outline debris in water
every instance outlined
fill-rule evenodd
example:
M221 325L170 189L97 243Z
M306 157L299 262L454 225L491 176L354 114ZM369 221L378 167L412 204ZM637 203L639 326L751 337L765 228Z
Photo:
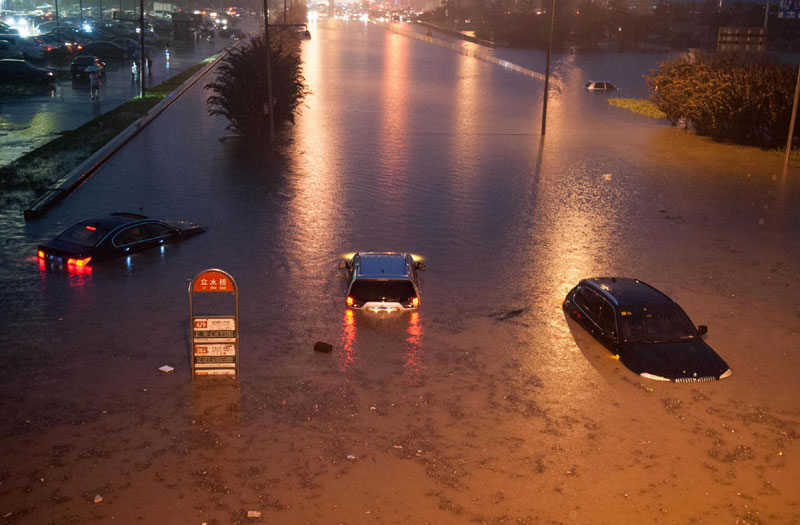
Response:
M505 320L521 315L524 311L524 309L516 309L511 311L503 312L497 312L489 314L490 317L494 317L497 320L501 321Z
M168 365L165 365L159 368L162 372L167 373L174 371L174 368Z
M353 461L357 459L357 457L356 456L352 454L348 454L347 457L348 460Z
M95 496L93 501L95 502L93 503L99 503L103 501L103 497L99 494Z
M262 513L260 511L251 510L247 512L247 517L250 518L260 518Z
M327 353L331 352L333 350L333 346L330 344L323 342L319 341L317 342L316 342L314 346L314 350L318 352Z

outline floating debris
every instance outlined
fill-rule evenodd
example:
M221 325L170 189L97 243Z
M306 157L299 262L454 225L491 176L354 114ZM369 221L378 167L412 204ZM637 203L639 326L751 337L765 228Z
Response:
M251 510L247 512L247 517L250 518L260 518L262 514L261 511Z
M160 367L159 366L159 370L165 373L169 373L175 370L174 369L174 368L168 365L164 365Z
M496 312L489 314L489 317L492 317L500 321L506 320L521 315L524 311L524 309L517 309L504 312Z
M331 344L319 341L317 342L316 342L314 346L314 350L318 352L327 353L331 352L333 350L333 346Z
M103 497L99 494L95 496L93 501L97 504L103 501Z

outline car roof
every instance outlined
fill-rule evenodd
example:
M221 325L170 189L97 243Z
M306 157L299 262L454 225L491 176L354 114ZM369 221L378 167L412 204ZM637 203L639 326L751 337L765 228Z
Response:
M600 293L619 306L670 304L675 303L669 297L650 285L640 280L636 279L620 277L600 277L581 280L581 284L589 284Z
M139 214L123 212L117 212L106 215L98 216L82 220L77 224L90 224L98 226L102 226L110 230L124 224L149 218Z
M389 252L361 252L357 254L359 259L359 265L357 271L359 277L366 278L408 278L406 266L407 255L405 253Z

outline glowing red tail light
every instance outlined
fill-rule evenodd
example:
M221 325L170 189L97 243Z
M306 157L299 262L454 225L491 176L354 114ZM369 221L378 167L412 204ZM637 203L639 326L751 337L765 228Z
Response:
M91 256L87 258L79 259L69 258L67 262L69 266L83 267L87 265L91 260Z
M45 257L45 255L43 251L39 249L37 254L40 259L44 259Z
M353 297L349 296L348 296L346 300L347 306L353 306L354 302L354 301Z
M97 228L93 226L89 225L88 224L85 228L86 230L91 231L96 231Z
M411 299L412 307L418 307L419 305L419 299L418 297L414 297Z

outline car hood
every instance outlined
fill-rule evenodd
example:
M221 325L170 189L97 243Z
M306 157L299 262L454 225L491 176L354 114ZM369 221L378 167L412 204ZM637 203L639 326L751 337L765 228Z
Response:
M683 379L692 380L712 377L717 379L729 368L725 361L708 345L701 339L679 342L648 343L630 342L621 344L620 360L629 368L638 374L646 373L672 380L679 380Z

